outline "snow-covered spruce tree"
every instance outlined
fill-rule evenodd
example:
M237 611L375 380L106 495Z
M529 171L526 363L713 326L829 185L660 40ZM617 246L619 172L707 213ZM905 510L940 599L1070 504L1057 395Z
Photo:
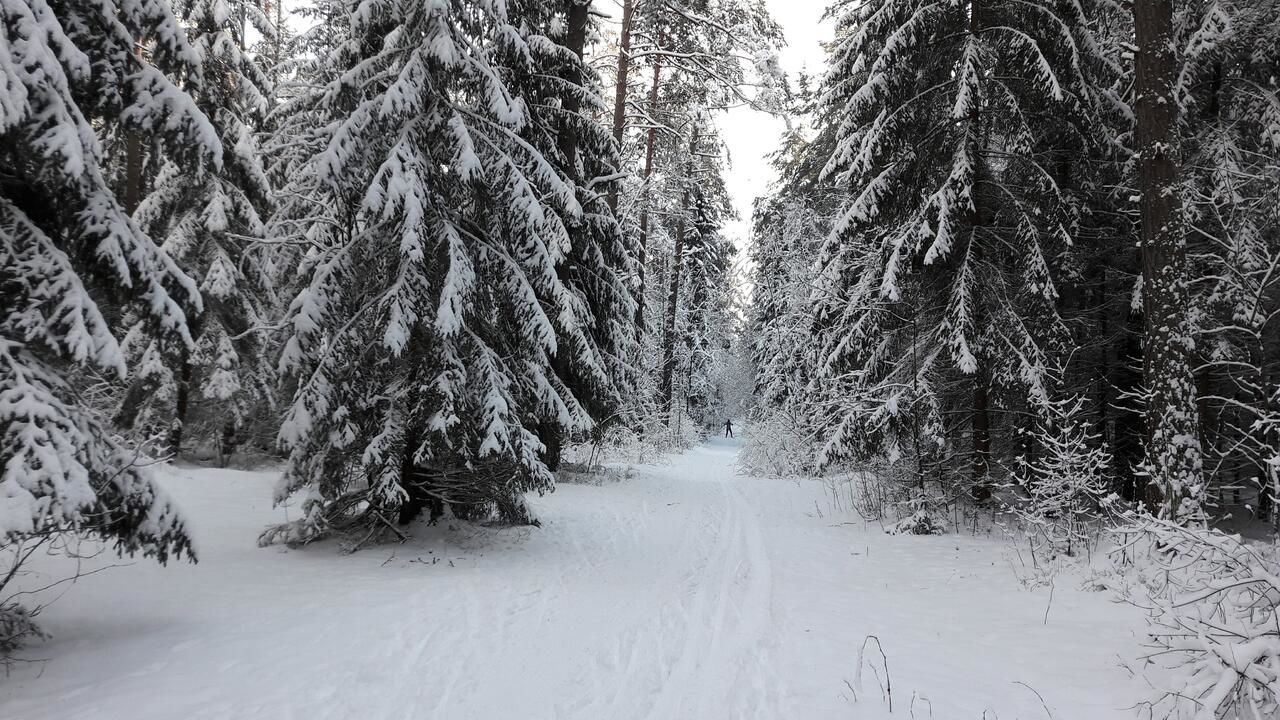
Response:
M1144 420L1140 401L1142 317L1134 282L1139 273L1137 214L1132 197L1132 144L1133 118L1128 95L1132 87L1129 52L1133 26L1127 8L1091 7L1087 24L1096 37L1097 61L1090 79L1100 120L1088 125L1091 143L1074 152L1068 145L1060 148L1052 165L1055 178L1073 210L1072 246L1057 257L1056 278L1059 311L1070 336L1054 363L1061 368L1056 397L1079 396L1085 400L1085 409L1113 461L1114 490L1128 500L1141 502L1149 497L1145 476L1130 471L1141 462L1144 451Z
M1107 66L1088 28L1085 4L1004 0L868 0L838 5L838 35L826 81L827 113L839 121L836 147L824 174L850 193L819 259L820 274L813 294L814 324L822 352L813 393L826 400L824 461L871 455L914 458L919 481L952 473L980 499L989 493L993 426L1006 408L1041 404L1048 396L1047 358L1064 337L1057 309L1055 258L1071 244L1075 217L1053 164L1087 145L1103 97L1093 75ZM961 481L958 460L966 459L970 477ZM957 455L953 445L963 438L971 446Z
M343 56L354 49L347 42L350 23L350 0L317 0L294 10L294 17L307 28L291 38L291 43L272 70L279 77L274 86L276 103L269 113L265 125L269 129L262 142L268 176L277 191L275 208L266 222L266 234L273 247L284 252L288 259L279 263L286 273L295 275L296 264L314 243L311 238L330 225L343 224L354 200L343 198L342 204L320 202L323 179L309 172L316 156L325 150L336 128L335 111L329 107L336 101L326 96L329 85L337 81L346 65L354 61ZM295 292L305 285L305 277L298 286L292 288Z
M747 332L751 342L750 356L756 402L753 417L754 429L741 455L741 465L762 474L790 475L811 473L817 448L812 437L812 405L805 389L813 367L812 339L809 321L809 281L813 263L813 249L830 228L799 200L784 196L774 196L756 201L753 228L751 232L751 299Z
M247 12L255 13L254 25L259 34L257 41L250 47L250 51L270 81L274 92L278 92L277 86L292 72L298 46L298 33L292 18L300 11L312 7L310 3L292 3L288 0L260 0ZM251 17L246 14L246 22Z
M797 199L768 197L756 202L751 251L753 261L751 319L755 341L753 351L757 373L756 387L764 410L781 407L798 399L802 394L810 363L805 358L805 349L809 338L808 307L810 285L807 280L812 267L813 247L830 230L823 217Z
M695 189L723 218L732 214L724 181L726 154L703 102L716 96L715 86L676 74L663 83L651 107L656 109L654 135L648 166L650 171L642 186L629 188L619 212L639 216L636 251L647 267L638 284L645 301L637 306L637 313L645 318L636 331L643 333L637 365L639 390L631 401L643 425L642 433L661 443L673 437L672 408L683 409L683 400L675 397L677 390L684 390L679 329L687 298L683 269L683 237L692 229Z
M628 322L628 317L594 317L575 290L590 281L563 277L575 247L571 229L589 221L574 180L542 151L545 118L560 118L529 90L536 69L535 46L569 60L527 21L519 4L436 4L358 3L347 16L338 1L323 6L318 75L327 83L306 103L290 101L296 116L285 123L313 153L289 161L300 180L288 188L281 228L309 246L302 264L307 281L288 311L293 331L281 359L281 369L297 378L297 391L279 436L291 454L277 498L305 492L305 518L265 532L261 541L305 541L343 527L389 528L397 512L406 520L428 504L474 518L496 512L507 521L530 521L521 494L552 487L536 428L585 429L591 418L562 378L609 378L607 370L580 366L601 355L594 326ZM571 366L563 375L552 366L560 360ZM565 91L548 79L552 92Z
M719 182L719 140L705 134L710 127L699 128L692 134L686 162L675 180L683 192L674 222L674 238L666 266L665 299L658 307L664 308L662 319L660 398L674 403L677 415L688 415L695 424L715 428L726 419L721 384L730 379L722 375L737 339L732 266L735 249L721 231L723 219L730 211ZM662 257L669 255L664 247Z
M269 255L261 239L273 195L255 132L268 108L273 89L264 71L246 50L244 33L250 24L267 37L274 29L252 0L183 0L178 8L202 62L187 89L214 126L222 145L222 164L188 168L173 159L166 161L133 218L157 240L182 269L198 281L206 306L190 320L195 349L138 331L132 333L145 369L126 398L122 416L133 421L167 426L169 448L180 453L184 438L214 443L223 459L233 451L245 423L259 415L272 415L272 363L262 328L270 323L280 302L275 295ZM183 433L190 421L195 423L197 433Z
M599 75L584 62L585 47L591 28L590 2L567 1L560 3L532 1L510 3L508 12L530 28L543 29L528 36L527 49L512 45L512 54L495 58L506 70L506 83L512 94L528 99L529 120L519 134L542 155L571 186L582 209L581 214L564 218L569 245L556 270L568 293L564 298L572 314L550 316L560 342L551 364L568 397L580 402L571 422L549 416L539 425L538 436L545 446L544 461L553 472L559 465L561 442L577 429L587 428L602 431L611 423L629 422L635 408L631 401L636 385L636 341L632 321L636 310L628 283L638 272L633 250L628 244L603 191L618 173L618 148L599 119L605 111Z
M20 562L26 551L71 533L107 539L122 553L140 552L163 561L192 552L186 529L176 510L129 453L113 440L94 410L84 405L76 390L77 376L91 370L124 377L125 357L104 316L104 302L132 304L146 320L191 345L182 304L200 308L198 288L134 225L112 192L103 169L95 127L119 125L162 138L172 151L217 166L220 145L211 124L170 77L188 74L200 60L166 3L159 0L138 0L124 4L6 0L0 6L5 43L0 44L0 463L0 545ZM141 37L154 44L150 63L134 52ZM12 576L7 569L0 576L0 591Z
M752 294L747 327L756 403L752 418L755 426L741 455L741 462L754 471L781 475L808 474L814 470L813 459L817 450L812 432L814 404L806 389L814 364L809 308L813 258L816 247L829 230L827 219L802 199L781 194L757 200L752 231L751 255L753 260L751 279Z

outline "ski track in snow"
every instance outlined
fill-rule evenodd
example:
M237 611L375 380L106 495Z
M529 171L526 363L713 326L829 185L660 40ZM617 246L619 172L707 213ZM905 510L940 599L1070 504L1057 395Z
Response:
M1134 648L1140 617L1103 596L1057 587L1049 623L1043 623L1047 592L1019 589L1001 543L972 537L892 538L830 509L822 483L741 477L735 470L737 441L713 440L662 465L641 466L634 478L601 486L565 485L536 503L544 528L486 529L454 523L414 527L411 541L342 555L332 542L293 551L252 546L258 530L284 513L268 506L273 474L174 468L164 482L187 512L202 553L200 564L160 568L145 560L82 579L40 618L55 638L27 652L48 662L19 665L0 685L0 718L7 720L277 720L557 718L638 720L909 717L978 718L987 709L1005 718L1044 718L1041 702L1018 683L1036 688L1059 720L1129 717L1136 690L1116 664ZM882 639L892 675L895 715L890 715L867 669L861 699L851 697L858 648L869 633ZM65 574L68 565L46 559L25 582L34 587Z

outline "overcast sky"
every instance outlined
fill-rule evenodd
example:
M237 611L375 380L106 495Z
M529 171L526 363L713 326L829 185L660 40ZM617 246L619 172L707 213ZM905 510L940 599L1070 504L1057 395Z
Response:
M774 177L765 157L776 149L785 125L783 121L763 113L743 108L729 111L720 121L721 130L729 151L732 164L726 182L740 217L725 230L741 249L747 241L753 199L764 193ZM782 65L792 79L802 70L816 75L822 71L825 58L819 42L831 40L832 30L830 23L818 23L829 0L766 0L766 4L776 20L782 25L788 43L780 58Z

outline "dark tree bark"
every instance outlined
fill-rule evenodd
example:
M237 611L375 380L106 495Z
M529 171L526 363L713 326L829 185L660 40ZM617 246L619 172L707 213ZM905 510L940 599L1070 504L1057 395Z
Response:
M227 419L223 424L221 435L219 442L219 467L227 467L238 445L237 434L238 429L236 423L231 419Z
M574 124L581 111L583 76L581 63L573 63L568 66L565 79L573 88L562 97L563 115L565 119L558 138L559 148L565 159L566 166L572 175L577 176L576 169L579 139L577 129ZM567 24L565 45L580 61L583 56L589 18L590 0L567 0Z
M176 458L181 452L185 426L189 414L190 402L190 389L194 370L189 351L183 347L179 364L179 376L176 382L176 390L175 413L169 437L170 451Z
M131 216L141 202L144 168L144 150L142 134L136 130L128 130L126 136L125 157L125 182L124 203L126 212ZM135 43L135 53L139 58L143 57L143 47L141 43Z
M647 132L645 159L642 175L643 192L637 252L637 264L639 276L635 322L637 332L642 333L645 326L646 295L645 288L648 236L649 232L649 203L650 191L649 184L652 174L656 140L656 128L653 120L657 112L661 70L661 61L659 57L654 64L648 106L650 125Z
M143 171L143 145L140 133L136 131L128 131L126 138L126 169L124 205L127 213L132 215L140 203Z
M407 432L404 453L402 457L400 485L406 490L406 496L398 509L397 523L404 526L416 519L424 509L429 509L429 522L434 525L444 513L444 503L440 498L439 494L432 492L430 477L420 471L414 458L422 438L417 431Z
M1184 502L1200 484L1202 464L1195 382L1192 370L1193 337L1188 312L1187 264L1177 161L1177 105L1173 91L1177 70L1174 51L1173 0L1134 0L1132 8L1135 31L1135 103L1137 159L1137 186L1140 194L1141 254L1145 332L1143 375L1147 396L1145 469L1153 486L1163 494L1163 511L1171 517L1197 511L1194 502L1184 507Z
M627 96L631 59L630 48L634 6L634 0L623 0L616 78L612 133L620 151L623 145L626 122ZM616 215L620 186L619 181L610 184L607 199L610 208Z

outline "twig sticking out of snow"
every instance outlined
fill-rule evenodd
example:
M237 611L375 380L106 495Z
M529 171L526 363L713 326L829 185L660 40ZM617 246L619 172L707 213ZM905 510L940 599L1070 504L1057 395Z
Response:
M1043 624L1046 625L1053 600L1055 586L1053 582L1050 582L1049 589L1049 596L1044 615Z
M927 698L918 694L917 692L913 691L912 696L911 704L909 708L910 714L913 719L915 718L915 708L916 700L918 699L923 703L928 704L929 715L927 716L931 718L933 717L931 701Z
M1054 717L1043 697L1038 691L1026 683L1019 681L1014 681L1014 684L1024 687L1034 694L1036 695L1049 720L1053 720Z
M854 685L855 693L862 690L862 672L865 662L864 658L868 643L874 639L876 647L881 656L884 673L883 684L880 688L882 692L882 697L886 700L890 714L893 710L892 697L892 689L887 659L880 641L876 635L867 635L860 649L858 656L858 668L855 676ZM879 673L872 664L871 669L876 674L878 686L880 682Z

